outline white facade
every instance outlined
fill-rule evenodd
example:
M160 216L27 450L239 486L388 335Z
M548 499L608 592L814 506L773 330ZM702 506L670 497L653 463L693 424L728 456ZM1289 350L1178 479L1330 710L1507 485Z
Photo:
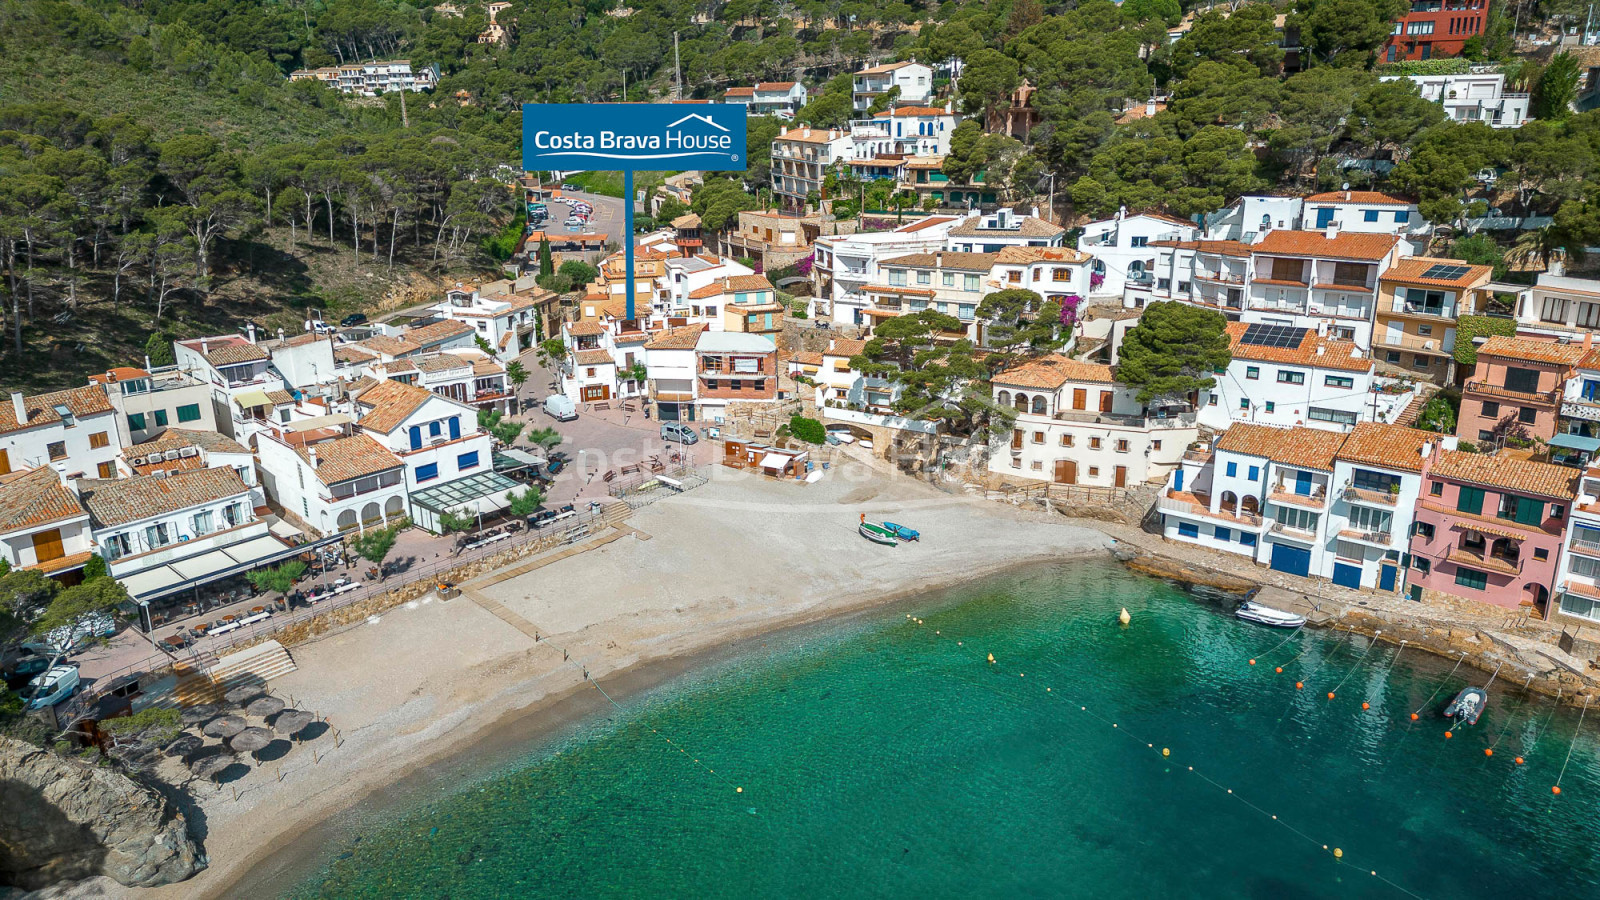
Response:
M1530 120L1530 93L1506 91L1505 75L1497 72L1440 75L1382 76L1379 81L1392 81L1403 77L1417 85L1423 98L1442 105L1451 120L1457 122L1483 122L1495 128L1516 128Z
M345 93L371 97L394 91L418 92L435 88L439 78L439 68L430 64L414 71L409 60L386 60L326 67L313 70L296 70L289 75L291 81L308 80L319 81Z
M884 276L879 267L879 261L912 253L925 253L943 249L950 231L960 220L951 216L931 216L888 232L882 232L824 237L817 239L813 268L813 280L816 314L827 315L837 321L856 322L869 304L863 289L871 284L884 284Z
M827 172L837 165L848 162L851 158L853 143L848 133L836 129L824 130L802 125L797 127L783 126L778 137L772 141L770 173L772 192L785 210L798 211L808 207L814 195L820 201Z
M1199 416L1202 424L1220 430L1241 422L1287 427L1299 425L1341 432L1359 421L1393 421L1413 397L1414 393L1379 394L1372 392L1376 381L1371 366L1359 369L1234 358L1224 375L1216 375L1217 386L1208 392ZM1365 353L1356 358L1368 363Z
M386 525L407 516L407 479L404 464L367 435L345 436L343 429L333 429L331 434L262 435L258 442L259 463L269 493L283 509L323 535ZM342 461L350 459L363 459L371 461L353 468ZM296 441L293 447L285 440L286 436Z
M1516 309L1517 331L1522 335L1569 339L1588 333L1600 332L1600 281L1542 273L1533 287L1523 289L1519 295Z
M989 285L993 290L1024 289L1039 293L1046 301L1062 299L1069 296L1088 297L1091 290L1092 258L1073 249L1060 247L1008 247L999 252L990 274Z
M382 444L405 463L406 485L408 492L445 483L492 468L492 437L478 428L475 409L433 394L391 427L389 416L377 427L369 427L367 416L357 422L361 430ZM358 399L358 403L365 403L371 392Z
M971 215L951 229L945 248L953 251L973 253L995 253L1007 247L1059 247L1064 240L1065 229L1047 222L1034 215L1021 215L1005 206L992 213Z
M1204 238L1208 240L1236 240L1248 243L1270 230L1293 230L1301 227L1304 198L1263 195L1243 195L1231 206L1206 217Z
M18 392L11 392L9 403L0 412L0 474L27 468L48 466L69 477L113 477L115 462L122 445L115 411L101 387L88 386L28 397Z
M1335 494L1329 509L1328 535L1334 552L1326 577L1346 587L1378 588L1393 591L1403 586L1405 571L1399 567L1409 545L1414 512L1422 495L1421 459L1416 470L1336 457L1333 483ZM1423 449L1430 454L1436 449L1430 444Z
M216 431L216 419L208 385L170 366L152 371L123 367L90 377L91 382L101 386L115 410L119 443L124 446L149 440L170 427L209 431Z
M1341 232L1355 234L1385 234L1406 237L1424 236L1431 233L1432 227L1420 214L1418 204L1410 199L1380 192L1342 190L1311 195L1304 199L1303 215L1297 228L1303 230L1323 230L1332 227Z
M282 394L286 388L283 378L271 369L270 353L241 335L235 334L174 342L173 347L177 368L210 385L212 402L218 430L248 445L274 416L275 404L270 398L276 392Z
M1095 257L1095 273L1101 276L1101 282L1093 291L1094 296L1121 296L1128 282L1148 284L1154 279L1151 273L1156 255L1150 244L1157 241L1187 241L1195 239L1199 230L1197 225L1162 215L1148 214L1128 215L1120 212L1116 218L1087 223L1076 248Z
M869 122L852 123L852 139L857 140L856 126L876 126L882 129L888 141L886 149L874 150L874 155L885 152L917 156L944 155L950 153L950 136L962 117L953 112L953 107L948 103L943 107L906 106L880 112ZM858 152L855 158L864 159Z
M1563 615L1600 624L1600 505L1600 467L1590 467L1580 481L1579 497L1571 506L1569 525L1565 537L1556 579L1556 600Z
M895 103L907 105L924 105L931 97L934 71L929 66L913 62L899 62L867 68L855 74L853 88L853 109L857 112L864 112L869 109L876 98L894 88L900 89Z
M1381 274L1410 250L1408 243L1384 235L1344 233L1331 228L1326 231L1270 232L1251 245L1252 257L1244 287L1245 307L1240 317L1243 322L1319 329L1332 339L1353 342L1364 352L1370 351Z
M331 383L335 376L336 366L334 354L336 344L334 334L320 335L312 331L298 335L282 336L275 340L263 341L259 345L269 353L271 367L283 380L286 386L321 394L321 387Z
M463 322L473 327L475 336L482 337L494 353L513 359L533 346L536 341L536 295L546 294L534 284L535 279L530 276L511 282L497 282L481 286L458 285L446 290L444 301L431 307L431 312L443 319Z
M59 473L47 467L41 467L0 484L0 555L13 570L35 568L43 574L51 575L82 568L93 548L89 515L81 506L72 483L63 481Z

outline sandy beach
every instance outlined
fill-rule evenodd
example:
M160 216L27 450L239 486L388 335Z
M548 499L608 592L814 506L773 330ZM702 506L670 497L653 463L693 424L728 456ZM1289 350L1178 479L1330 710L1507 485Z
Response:
M401 606L370 622L291 649L299 670L271 682L274 691L327 718L340 731L340 747L327 735L221 789L197 787L211 867L189 882L151 890L128 890L102 878L79 885L78 895L180 898L256 895L247 886L276 852L318 822L437 761L515 726L521 736L560 726L603 702L558 648L564 649L598 682L626 694L694 666L696 657L763 633L835 616L1030 562L1104 550L1112 541L1098 531L1039 513L1021 513L1004 505L946 494L918 482L847 462L815 485L775 482L717 469L717 479L693 492L668 498L637 511L628 524L641 533L478 590L481 596L535 625L544 639L538 643L470 597ZM860 514L909 524L921 531L922 541L889 549L864 541L855 531Z

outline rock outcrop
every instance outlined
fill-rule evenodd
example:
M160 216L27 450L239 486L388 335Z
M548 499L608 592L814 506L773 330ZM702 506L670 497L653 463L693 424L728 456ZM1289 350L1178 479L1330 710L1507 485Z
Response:
M128 887L146 887L183 881L205 867L182 815L163 796L115 771L59 755L10 738L0 737L0 884L34 890L65 880L105 875Z

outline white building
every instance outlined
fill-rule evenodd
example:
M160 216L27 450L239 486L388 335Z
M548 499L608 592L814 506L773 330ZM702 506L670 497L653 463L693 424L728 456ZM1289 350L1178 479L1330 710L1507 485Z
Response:
M988 468L999 474L1057 483L1113 487L1127 487L1165 478L1180 461L1188 445L1198 437L1195 413L1185 405L1152 410L1136 400L1137 389L1117 383L1111 366L1076 361L1053 353L996 375L992 382L996 405L1017 411L1008 451L991 453Z
M804 212L815 200L820 202L827 172L836 166L848 162L852 152L852 142L849 133L835 129L823 130L801 125L796 127L784 126L772 143L770 172L772 192L785 211Z
M1177 301L1222 312L1231 321L1241 320L1245 307L1245 294L1250 281L1252 252L1251 245L1236 240L1206 240L1152 242L1153 259L1147 262L1143 278L1124 282L1124 307L1140 310L1152 302Z
M1305 198L1302 218L1296 228L1321 231L1332 227L1343 233L1394 235L1402 237L1427 235L1433 227L1420 214L1417 202L1408 198L1381 192L1341 190L1314 194Z
M648 375L647 386L648 395L654 403L657 418L662 421L697 421L696 400L698 396L697 362L696 345L701 335L707 331L707 325L697 323L664 330L645 344L645 357Z
M930 309L959 319L968 337L980 345L984 339L984 322L977 318L976 311L984 296L994 290L989 285L998 257L998 253L979 253L936 251L932 253L909 254L882 260L879 265L884 275L884 283L867 286L861 290L868 302L858 322L872 328L885 320Z
M406 463L367 434L349 435L346 426L331 425L303 430L262 434L258 443L260 467L268 493L281 508L323 536L381 526L399 521L408 515Z
M995 253L1006 247L1059 247L1063 241L1066 229L1053 225L1035 216L1020 215L1010 208L1003 207L991 214L979 214L968 217L950 230L945 249L970 253Z
M807 102L807 92L803 84L796 82L760 82L752 87L730 87L725 91L723 103L746 105L751 116L773 116L791 120Z
M1600 332L1600 281L1541 273L1534 286L1522 290L1518 296L1516 313L1518 335L1560 339L1575 339L1584 334Z
M19 392L11 392L9 403L0 403L0 476L16 470L48 466L69 477L114 477L116 460L122 445L116 412L102 387L88 386L27 397Z
M1227 328L1232 344L1232 359L1225 373L1215 374L1216 386L1203 394L1200 423L1221 430L1239 423L1294 426L1343 431L1360 421L1393 422L1415 396L1410 390L1389 392L1374 376L1374 363L1365 352L1351 342L1330 340L1307 328L1230 323Z
M1600 624L1600 464L1589 466L1580 480L1579 496L1572 506L1556 578L1556 590L1560 615L1574 619L1576 624Z
M1246 275L1243 322L1320 329L1333 339L1353 342L1365 352L1370 350L1381 275L1403 255L1409 255L1409 245L1390 234L1341 232L1331 227L1325 231L1271 231L1251 245L1251 263Z
M130 367L118 367L90 377L91 383L102 387L115 411L119 445L123 446L148 440L159 435L169 427L210 431L216 431L215 409L211 400L211 389L207 384L173 367L165 367L151 371Z
M326 67L312 70L296 70L289 75L290 81L311 80L319 81L344 93L372 97L394 91L418 92L436 88L440 74L437 66L430 64L414 71L409 60L385 60Z
M252 507L266 506L266 498L258 476L252 451L230 438L215 431L195 431L174 428L166 431L159 437L126 447L119 470L122 475L141 476L167 475L204 468L227 468L233 470L243 483L250 487Z
M889 146L872 154L893 153L914 156L947 155L950 151L950 135L962 118L953 112L953 107L948 103L942 107L918 106L903 106L876 113L869 124L882 128L887 136ZM852 140L856 139L856 132L852 129ZM856 159L864 158L857 152Z
M1199 228L1194 223L1157 213L1128 214L1120 211L1115 218L1087 223L1079 239L1076 248L1095 257L1095 274L1100 280L1093 290L1094 296L1122 296L1127 283L1151 284L1156 255L1150 244L1159 241L1192 241L1198 236Z
M211 398L218 430L247 445L267 423L280 418L276 408L292 403L283 378L272 369L270 353L242 335L235 334L176 341L173 346L177 368L211 386Z
M858 113L867 111L879 96L895 88L899 89L895 103L907 105L925 105L932 95L933 71L931 67L919 63L906 61L886 64L867 68L855 73L853 86L852 109Z
M1424 470L1441 449L1455 449L1455 438L1396 425L1361 423L1354 427L1336 454L1327 532L1333 551L1330 569L1317 574L1345 587L1399 592L1404 589L1406 556L1412 531L1413 514L1421 498Z
M813 274L814 315L827 315L837 322L860 324L868 302L864 289L869 285L885 283L878 264L885 259L915 253L927 253L943 249L951 230L962 220L953 216L929 216L890 231L821 237L815 243Z
M1505 75L1497 72L1474 72L1442 75L1381 76L1379 81L1392 81L1403 77L1417 85L1423 98L1442 105L1451 120L1457 122L1483 122L1495 128L1516 128L1530 121L1530 93L1505 90Z
M1250 243L1269 230L1293 230L1301 228L1304 198L1267 195L1245 195L1238 198L1233 205L1206 216L1203 237L1207 240L1229 240Z
M81 569L92 555L93 547L88 513L84 510L72 485L64 482L60 474L48 466L40 466L0 483L0 555L12 570L32 570L48 576L56 576Z
M1068 247L1013 246L1005 246L996 253L989 280L991 290L1024 289L1039 293L1045 301L1065 299L1070 296L1085 298L1090 295L1093 257Z
M712 330L721 330L723 323L722 311L714 304L692 297L725 278L753 275L754 270L734 260L707 253L686 257L674 257L663 261L666 270L665 289L657 292L666 296L655 303L657 313L666 318L668 325L673 327L701 323Z
M473 327L475 336L483 338L493 352L512 360L538 342L535 310L540 303L551 296L550 292L536 286L534 276L525 276L513 282L502 281L481 285L458 284L446 290L444 301L432 307L431 311L442 319L463 322Z

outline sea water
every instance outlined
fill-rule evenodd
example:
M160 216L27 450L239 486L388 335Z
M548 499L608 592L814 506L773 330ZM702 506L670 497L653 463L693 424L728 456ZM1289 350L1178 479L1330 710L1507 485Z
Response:
M1427 898L1600 897L1600 760L1589 721L1501 680L1480 723L1452 731L1438 711L1465 684L1486 682L1486 673L1355 636L1308 629L1268 655L1289 633L1239 622L1217 601L1096 561L1059 564L977 582L863 618L772 638L762 648L622 703L624 708L529 752L514 765L345 828L326 850L327 865L293 891L296 897L384 898L617 897L1060 897Z

